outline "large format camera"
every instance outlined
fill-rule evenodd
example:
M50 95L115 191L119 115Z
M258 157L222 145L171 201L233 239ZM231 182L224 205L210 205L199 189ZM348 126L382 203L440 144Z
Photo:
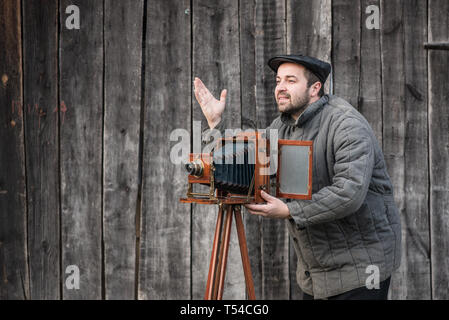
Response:
M199 154L190 154L189 162L185 164L185 168L188 173L188 189L186 198L181 199L182 202L213 203L230 203L234 204L253 203L264 203L260 194L261 190L274 195L279 198L304 199L311 199L312 171L312 141L281 140L271 141L267 139L259 132L246 132L229 138L221 138L212 152ZM208 186L208 192L194 192L193 187L198 184Z

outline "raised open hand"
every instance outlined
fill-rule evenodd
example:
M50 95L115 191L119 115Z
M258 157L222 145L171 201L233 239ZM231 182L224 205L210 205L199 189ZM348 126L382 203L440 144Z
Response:
M204 84L199 78L195 77L194 82L194 92L196 99L200 105L203 113L206 118L211 129L215 127L221 120L221 116L225 108L225 102L227 93L226 89L222 90L220 97L220 100L215 99L214 97L207 88Z

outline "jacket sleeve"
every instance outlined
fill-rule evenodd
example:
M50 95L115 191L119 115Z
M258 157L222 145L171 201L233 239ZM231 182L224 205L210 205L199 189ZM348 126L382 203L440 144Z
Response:
M313 200L300 200L287 203L292 217L298 229L301 229L311 225L329 222L342 218L356 212L360 207L365 199L370 182L374 163L374 148L369 129L365 123L358 119L354 118L347 118L340 123L335 131L333 138L333 144L335 160L334 168L334 176L331 185L323 188L311 196ZM315 168L321 170L325 168Z

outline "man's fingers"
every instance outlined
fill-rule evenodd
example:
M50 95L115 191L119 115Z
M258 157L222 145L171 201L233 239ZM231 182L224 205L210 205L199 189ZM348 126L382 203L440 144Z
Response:
M202 108L203 108L205 104L207 104L210 99L212 98L208 92L203 89L199 88L197 89L195 89L194 92L195 97Z
M194 86L200 88L198 87L204 86L204 84L200 78L196 77L194 79Z
M268 202L273 201L271 200L277 199L266 192L262 190L261 193L262 198Z
M203 101L209 98L214 98L209 90L199 78L195 77L194 82L194 92L196 97L202 99ZM223 102L226 98L227 94L227 90L225 88L221 93L220 97L220 101Z
M195 78L194 83L194 93L197 100L200 104L202 108L204 106L203 105L208 103L211 99L215 99L214 98L210 92L204 84L199 78Z
M198 78L195 78L194 83L194 92L200 95L205 93L205 86L203 82Z
M251 214L255 215L266 216L266 213L264 212L259 211L251 210L247 208L247 211Z
M246 204L245 207L250 210L260 212L266 213L267 211L267 206L265 205L250 204Z
M195 78L194 83L194 89L198 94L203 96L206 95L210 94L210 92L204 84L199 78Z
M227 92L227 90L225 89L223 90L222 91L220 97L220 102L224 102L226 98Z
M194 93L195 97L199 103L201 100L201 98L197 88L195 88Z

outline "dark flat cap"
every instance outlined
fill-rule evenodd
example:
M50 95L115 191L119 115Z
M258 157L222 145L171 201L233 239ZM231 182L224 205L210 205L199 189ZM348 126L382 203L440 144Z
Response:
M328 63L312 57L301 55L280 55L272 58L268 61L268 65L273 71L277 72L279 66L284 62L290 62L302 65L308 69L317 76L320 81L324 84L331 71L331 65Z

